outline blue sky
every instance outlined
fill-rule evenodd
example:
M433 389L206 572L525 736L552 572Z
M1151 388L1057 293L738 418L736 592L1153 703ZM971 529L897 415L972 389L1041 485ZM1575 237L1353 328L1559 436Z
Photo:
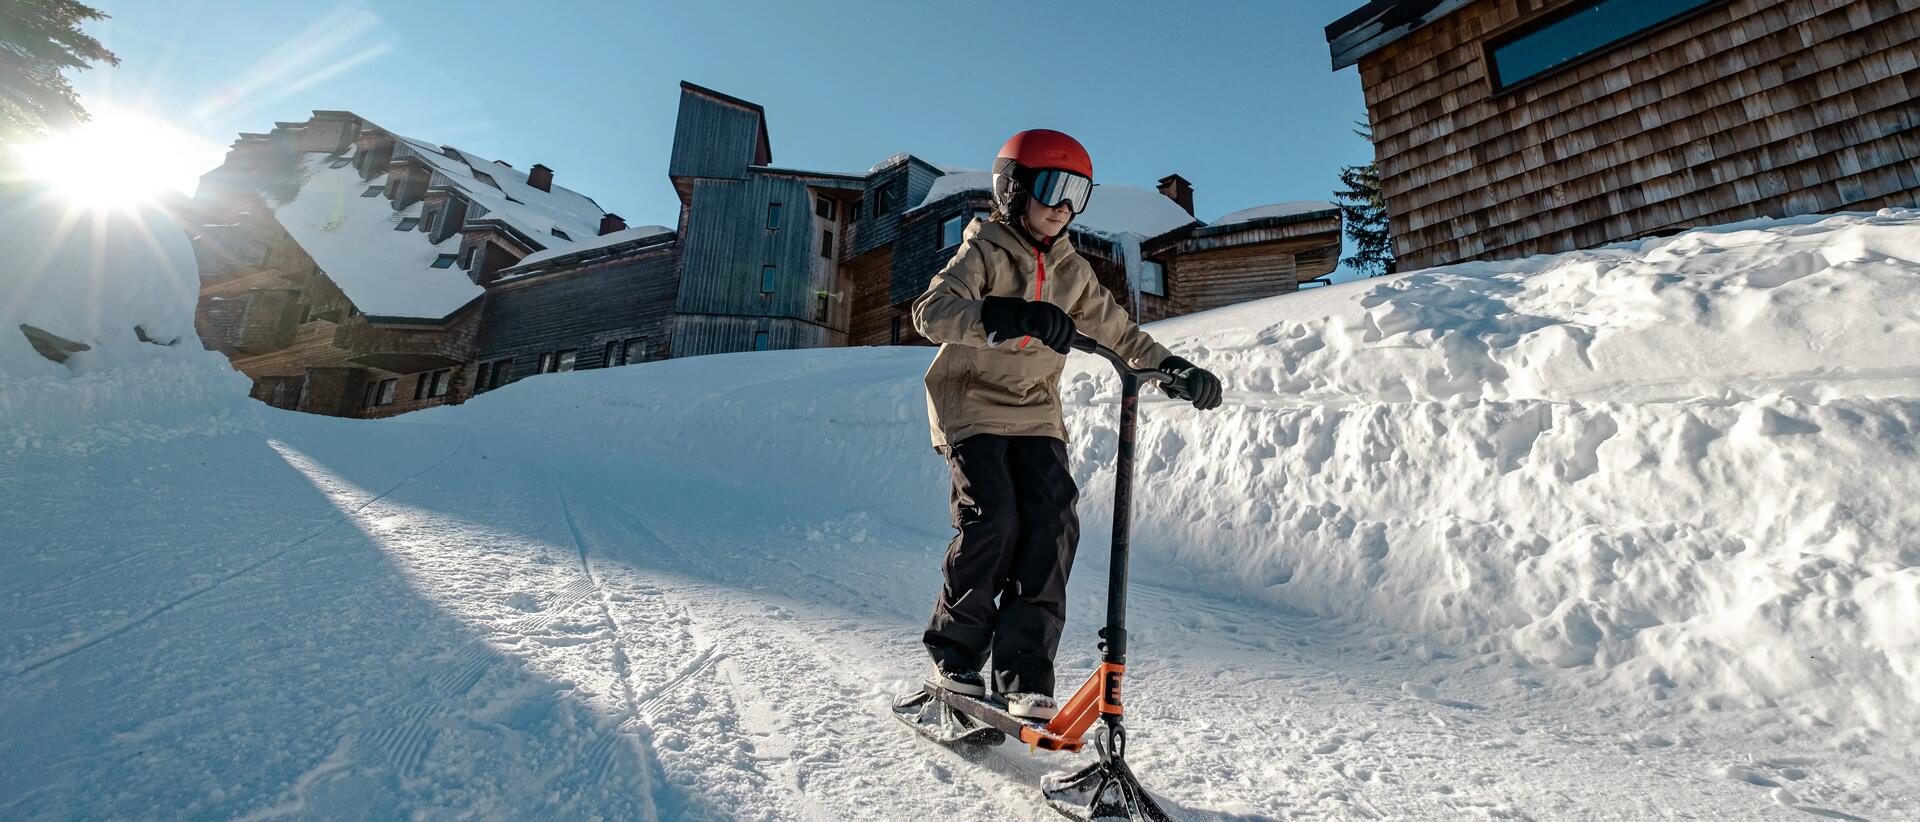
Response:
M556 179L636 223L673 224L678 203L665 173L681 79L761 103L767 110L776 165L859 172L894 152L909 151L938 163L984 168L1009 133L1044 126L1072 133L1090 148L1100 181L1147 186L1175 171L1192 181L1201 219L1268 202L1329 198L1340 166L1369 161L1372 149L1350 130L1366 114L1355 69L1331 72L1322 28L1362 1L1030 3L685 2L681 3L445 2L295 4L198 1L96 0L114 19L88 28L123 59L119 68L86 71L75 78L84 97L133 106L225 147L241 131L267 131L275 121L303 121L313 109L349 109L408 136L457 146L525 168L538 161L556 169Z

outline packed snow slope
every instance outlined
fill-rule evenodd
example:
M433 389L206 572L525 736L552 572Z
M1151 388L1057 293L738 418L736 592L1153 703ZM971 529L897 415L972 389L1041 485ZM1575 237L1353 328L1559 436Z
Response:
M1227 403L1206 414L1156 396L1142 404L1128 690L1132 765L1179 818L1906 819L1920 806L1920 754L1909 729L1920 711L1920 555L1911 489L1920 484L1920 211L1888 211L1730 226L1565 255L1434 269L1266 300L1150 325L1159 340L1222 375ZM931 351L879 347L713 356L531 378L454 407L373 422L268 412L260 429L15 449L0 462L0 817L483 818L1044 819L1034 781L1075 760L1006 747L973 758L931 748L886 717L886 705L926 664L918 644L947 536L946 467L929 449L921 382ZM1084 526L1061 658L1063 683L1088 672L1103 599L1117 384L1100 360L1076 354L1064 379Z

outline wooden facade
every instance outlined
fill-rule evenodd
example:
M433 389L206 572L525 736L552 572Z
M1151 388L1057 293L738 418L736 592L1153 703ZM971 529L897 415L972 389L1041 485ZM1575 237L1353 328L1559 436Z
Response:
M1574 8L1567 0L1377 0L1327 29L1336 67L1358 61L1394 243L1402 270L1459 261L1557 252L1748 218L1914 205L1920 191L1920 0L1731 0L1709 4L1516 85L1498 88L1489 46Z
M463 398L540 373L543 357L573 352L572 369L589 369L663 359L672 357L673 301L679 284L674 280L675 239L671 234L596 253L592 260L557 260L550 268L497 280L482 300L472 380L461 387Z

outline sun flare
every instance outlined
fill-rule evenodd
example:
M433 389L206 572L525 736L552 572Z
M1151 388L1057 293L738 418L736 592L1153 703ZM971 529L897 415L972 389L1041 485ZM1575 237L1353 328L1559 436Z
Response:
M73 202L96 206L135 205L169 190L191 195L201 174L219 164L224 151L219 146L154 117L127 108L107 104L90 106L92 119L74 128L57 132L37 142L17 147L20 177L45 184Z

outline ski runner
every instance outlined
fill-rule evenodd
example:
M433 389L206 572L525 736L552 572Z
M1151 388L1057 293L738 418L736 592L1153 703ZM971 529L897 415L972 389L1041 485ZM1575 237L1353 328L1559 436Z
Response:
M1055 716L1053 661L1065 619L1065 589L1078 541L1077 487L1068 467L1059 379L1077 329L1117 352L1137 368L1158 368L1182 377L1192 386L1194 407L1209 410L1221 402L1221 386L1216 376L1173 354L1133 323L1065 236L1068 223L1086 208L1094 185L1090 157L1079 142L1059 131L1036 129L1016 133L1002 148L992 170L994 213L967 226L959 249L911 307L916 329L941 346L925 378L934 448L950 463L952 523L957 530L943 561L944 582L923 640L935 663L929 682L958 694L986 698L988 684L979 671L991 655L993 688L1012 716L1043 722Z

